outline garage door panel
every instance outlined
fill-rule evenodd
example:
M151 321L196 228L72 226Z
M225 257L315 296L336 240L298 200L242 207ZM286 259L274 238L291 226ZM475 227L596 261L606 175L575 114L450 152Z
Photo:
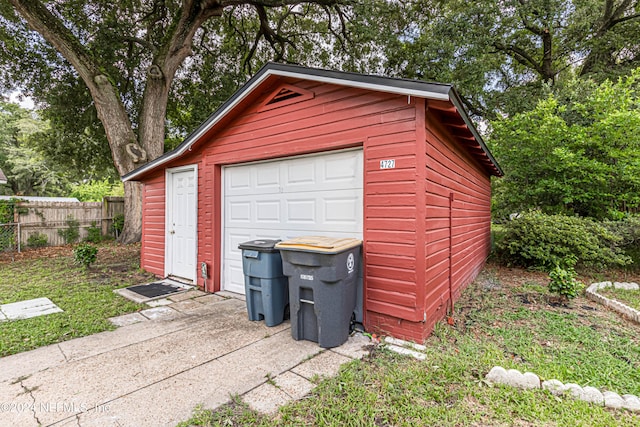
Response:
M234 224L242 223L247 224L251 222L252 218L251 211L251 202L247 200L243 201L237 200L239 201L230 201L227 205L227 212L229 219L230 223L236 223Z
M351 188L357 185L359 181L359 176L361 176L361 171L351 158L337 158L339 159L327 160L324 163L324 180L333 184L339 182L343 182Z
M255 202L255 210L256 214L254 219L256 223L265 223L272 224L280 222L281 215L281 211L280 207L281 205L281 201L276 199L277 200L271 200L259 201Z
M303 199L299 200L285 200L283 201L286 207L286 214L282 220L284 223L295 224L305 224L308 228L309 224L314 224L317 220L316 216L317 204L316 199Z
M298 189L302 186L314 185L317 181L316 176L316 161L300 159L296 162L284 163L282 165L285 170L285 177L284 186L294 189Z
M243 190L249 190L252 188L251 183L251 173L247 170L238 169L236 170L231 170L227 175L225 180L226 186L226 191L232 191L237 192Z
M225 245L229 253L232 257L237 258L241 256L241 250L238 249L238 245L242 243L252 239L253 233L249 230L230 230L225 241Z
M243 294L245 293L244 286L244 275L243 271L241 257L240 261L233 259L227 260L226 265L226 270L229 277L225 285L225 290L238 293Z
M362 221L359 217L360 208L362 200L356 197L337 197L333 198L324 198L324 216L326 224L348 224L355 225L358 223L362 223Z
M264 192L279 192L280 184L280 166L275 163L273 164L267 164L258 171L256 170L253 171L253 175L255 176L255 180L256 184L255 188L260 191L260 193L264 194Z
M362 237L363 210L363 194L362 151L351 151L298 158L284 159L267 163L250 164L226 167L223 173L225 183L223 232L224 238L222 276L222 288L233 292L244 293L244 277L242 273L242 254L236 247L243 242L256 239L288 239L305 235L316 235L338 237ZM227 183L228 177L234 177L234 185Z

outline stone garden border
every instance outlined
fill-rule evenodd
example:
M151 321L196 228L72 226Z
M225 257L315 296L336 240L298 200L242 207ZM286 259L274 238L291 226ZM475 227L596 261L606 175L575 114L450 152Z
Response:
M609 287L614 287L615 289L634 290L640 290L640 286L636 283L603 281L605 282L592 283L586 290L586 297L603 305L617 312L626 318L636 323L640 323L640 311L634 309L616 300L610 299L598 293L597 291Z
M514 387L521 389L540 389L547 390L554 395L559 396L567 395L583 401L613 409L619 409L623 408L633 412L640 412L640 398L630 394L620 395L611 391L600 392L597 388L589 386L582 387L573 383L564 384L558 380L554 379L543 381L535 374L530 372L522 373L515 369L511 369L507 370L500 366L494 366L485 377L486 382L501 384Z

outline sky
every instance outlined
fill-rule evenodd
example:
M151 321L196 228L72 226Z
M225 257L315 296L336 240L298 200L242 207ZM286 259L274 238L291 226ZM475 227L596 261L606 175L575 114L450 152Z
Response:
M29 97L27 97L16 91L9 94L9 101L13 103L19 104L22 108L29 109L33 109L35 105L33 99Z

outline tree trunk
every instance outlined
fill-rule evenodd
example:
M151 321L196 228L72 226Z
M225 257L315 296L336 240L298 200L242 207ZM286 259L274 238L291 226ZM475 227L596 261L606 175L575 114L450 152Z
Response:
M125 213L125 222L123 230L118 240L125 243L141 241L142 227L142 184L137 182L129 182L124 182L125 194L125 201L124 205Z

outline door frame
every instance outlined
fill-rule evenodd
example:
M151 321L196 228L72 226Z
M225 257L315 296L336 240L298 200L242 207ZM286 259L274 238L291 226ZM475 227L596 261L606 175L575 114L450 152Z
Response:
M165 238L164 242L165 249L164 276L167 277L172 274L171 270L173 261L173 255L170 249L169 228L169 220L173 215L173 198L174 194L173 183L173 174L183 172L192 171L194 176L195 197L194 210L193 214L194 218L194 243L193 254L194 265L192 277L185 277L185 279L191 279L195 286L197 282L198 231L198 201L199 197L198 186L198 164L188 165L166 169L165 174Z

